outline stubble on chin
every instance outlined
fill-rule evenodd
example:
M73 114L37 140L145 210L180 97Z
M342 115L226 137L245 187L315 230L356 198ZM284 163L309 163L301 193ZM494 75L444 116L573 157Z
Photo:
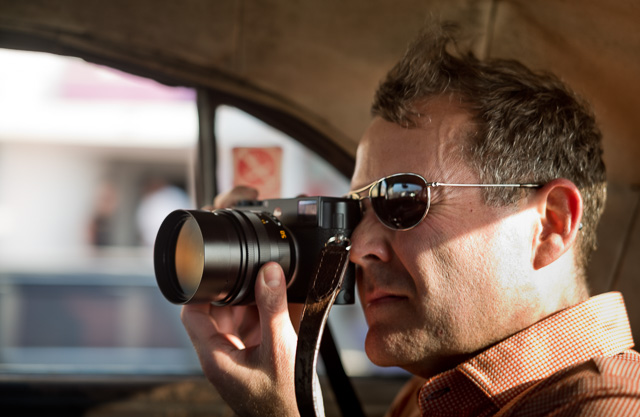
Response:
M467 357L456 350L459 342L456 337L456 332L460 330L455 322L453 311L457 308L448 301L451 297L443 295L456 290L451 285L455 267L454 257L445 247L432 249L429 258L429 267L420 271L424 279L421 299L412 299L402 314L389 315L382 320L380 318L370 325L365 342L365 350L370 360L376 365L386 367L393 366L402 368L414 374L425 377L429 377L455 366L460 358Z

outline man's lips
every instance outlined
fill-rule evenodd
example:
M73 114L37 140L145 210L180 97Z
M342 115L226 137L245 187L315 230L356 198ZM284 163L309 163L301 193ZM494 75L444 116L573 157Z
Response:
M383 292L375 292L365 296L365 306L368 307L382 304L402 300L408 297L391 293Z

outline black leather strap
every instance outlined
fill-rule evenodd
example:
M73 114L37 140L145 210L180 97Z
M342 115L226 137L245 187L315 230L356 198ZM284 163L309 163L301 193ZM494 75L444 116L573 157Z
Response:
M330 323L327 323L324 330L320 347L320 353L325 367L325 371L335 397L337 405L341 411L343 416L356 417L365 417L365 415L357 394L348 376L345 371L331 332Z
M320 344L325 325L331 308L340 288L348 263L349 248L339 242L332 243L323 248L315 274L311 281L301 321L296 354L295 373L296 398L300 416L319 416L324 415L322 405L314 389L314 381Z

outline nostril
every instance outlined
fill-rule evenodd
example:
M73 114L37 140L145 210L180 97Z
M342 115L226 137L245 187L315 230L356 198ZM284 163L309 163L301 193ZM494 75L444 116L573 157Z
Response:
M371 253L366 255L365 254L365 258L370 261L378 261L382 260L375 254Z

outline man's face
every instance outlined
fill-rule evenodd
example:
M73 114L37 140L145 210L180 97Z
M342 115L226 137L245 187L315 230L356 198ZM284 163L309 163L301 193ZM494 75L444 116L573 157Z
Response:
M366 353L374 363L383 366L400 366L413 373L427 377L454 366L472 354L528 325L531 307L526 302L534 286L530 285L531 259L531 245L534 234L532 210L514 207L490 207L485 205L479 188L442 187L432 189L430 209L425 219L410 231L394 231L381 224L366 201L363 219L352 236L351 261L358 265L357 287L369 328L365 344ZM421 107L422 121L418 127L410 129L376 118L365 133L358 150L356 167L352 181L352 190L362 187L380 178L394 173L411 172L420 174L429 181L449 183L478 183L478 176L461 160L460 151L466 132L473 132L473 126L466 111L443 98L431 101Z

